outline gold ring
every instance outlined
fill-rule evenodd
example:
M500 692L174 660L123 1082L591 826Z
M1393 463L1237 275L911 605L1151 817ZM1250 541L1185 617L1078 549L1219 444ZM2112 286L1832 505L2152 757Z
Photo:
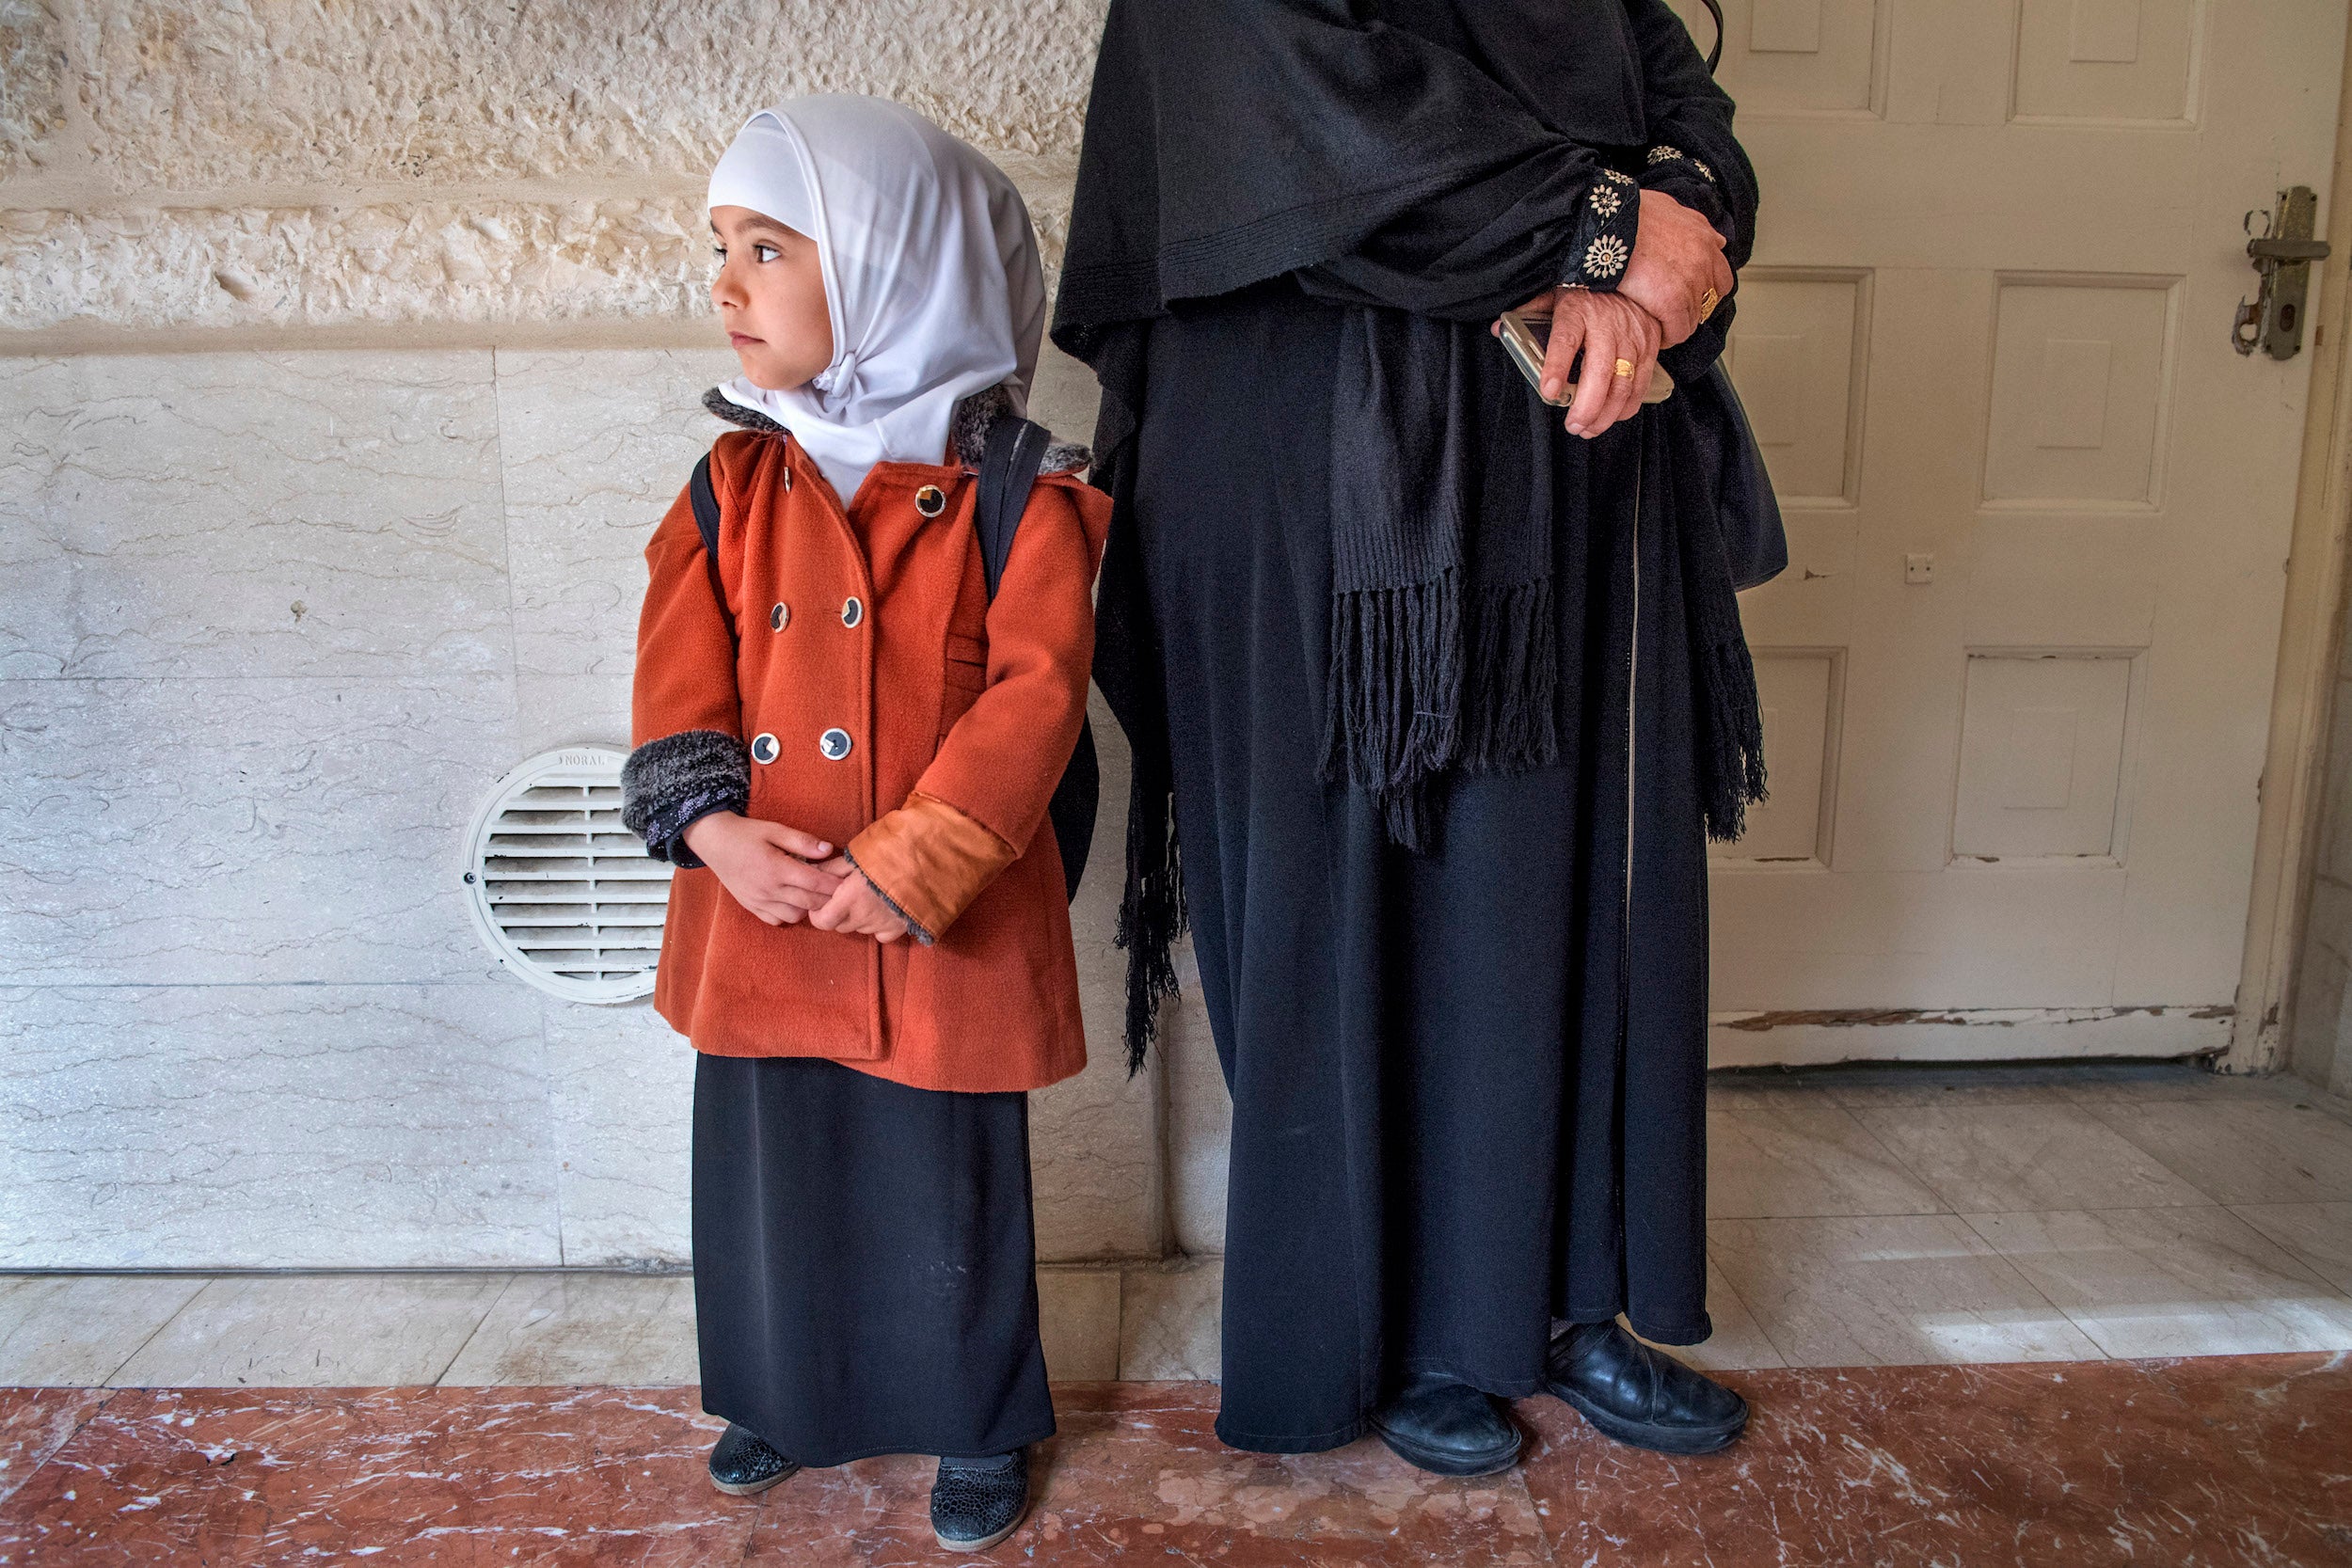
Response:
M1636 367L1632 361L1623 358L1617 358L1614 364L1614 373L1616 377L1629 379L1633 374Z
M1706 321L1719 303L1720 297L1716 290L1709 286L1705 290L1697 304L1697 319L1701 322Z

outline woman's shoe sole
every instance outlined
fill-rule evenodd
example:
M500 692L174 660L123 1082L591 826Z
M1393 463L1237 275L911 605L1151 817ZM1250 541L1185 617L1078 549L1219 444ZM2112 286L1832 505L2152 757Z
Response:
M759 1481L744 1483L731 1483L719 1481L715 1476L710 1478L715 1488L730 1496L746 1497L758 1494L791 1478L801 1466L795 1465L772 1477Z
M1650 1450L1677 1455L1694 1455L1713 1452L1730 1445L1743 1433L1748 1419L1744 1410L1739 1421L1725 1428L1690 1428L1632 1421L1603 1409L1573 1392L1554 1386L1549 1390L1578 1412L1592 1426L1613 1440Z
M1454 1479L1468 1479L1502 1473L1518 1464L1524 1448L1523 1438L1497 1458L1464 1459L1441 1455L1399 1440L1375 1423L1373 1427L1374 1433L1398 1457L1423 1471Z

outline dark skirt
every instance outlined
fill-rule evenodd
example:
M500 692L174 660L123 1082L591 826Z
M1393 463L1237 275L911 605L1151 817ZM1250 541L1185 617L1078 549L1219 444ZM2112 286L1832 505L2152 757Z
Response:
M1053 1434L1055 1426L1039 1332L1025 1094L961 1094L907 1087L827 1060L704 1056L697 1057L692 1141L692 1242L703 1405L805 1465L823 1466L891 1452L975 1457L1001 1453Z
M1136 515L1168 689L1178 832L1202 991L1233 1103L1223 1323L1222 1439L1260 1451L1320 1450L1359 1436L1369 1412L1406 1372L1434 1370L1510 1398L1535 1392L1553 1320L1597 1322L1625 1313L1639 1333L1675 1344L1706 1338L1703 1151L1707 984L1706 864L1679 611L1653 588L1669 542L1662 519L1636 520L1634 461L1657 462L1661 444L1645 420L1562 456L1558 515L1560 645L1578 657L1568 757L1541 771L1458 780L1446 797L1437 851L1418 856L1386 844L1372 802L1322 778L1330 580L1327 397L1339 311L1289 289L1261 289L1184 308L1152 324L1136 474Z

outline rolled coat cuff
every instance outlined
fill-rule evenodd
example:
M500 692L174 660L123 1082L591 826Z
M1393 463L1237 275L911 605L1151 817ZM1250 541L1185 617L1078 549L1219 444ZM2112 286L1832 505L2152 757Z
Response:
M992 831L946 801L916 792L899 808L882 816L853 838L847 849L849 860L904 920L919 941L930 942L942 935L989 883L1018 857L1018 851Z
M750 764L743 743L734 736L719 730L693 729L649 741L632 751L622 770L623 823L645 841L649 856L688 869L706 863L687 847L681 835L691 822L719 810L748 814Z

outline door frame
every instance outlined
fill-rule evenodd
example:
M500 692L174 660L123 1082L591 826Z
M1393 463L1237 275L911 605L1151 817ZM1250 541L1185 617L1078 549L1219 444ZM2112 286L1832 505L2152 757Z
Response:
M2244 953L2229 1046L2217 1063L2225 1072L2266 1072L2285 1066L2286 1022L2310 902L2311 871L2317 847L2346 591L2347 518L2352 513L2352 354L2347 354L2346 295L2352 293L2352 44L2347 46L2328 193L2327 232L2331 256L2314 268L2319 305L2311 316L2312 366L2298 472Z

